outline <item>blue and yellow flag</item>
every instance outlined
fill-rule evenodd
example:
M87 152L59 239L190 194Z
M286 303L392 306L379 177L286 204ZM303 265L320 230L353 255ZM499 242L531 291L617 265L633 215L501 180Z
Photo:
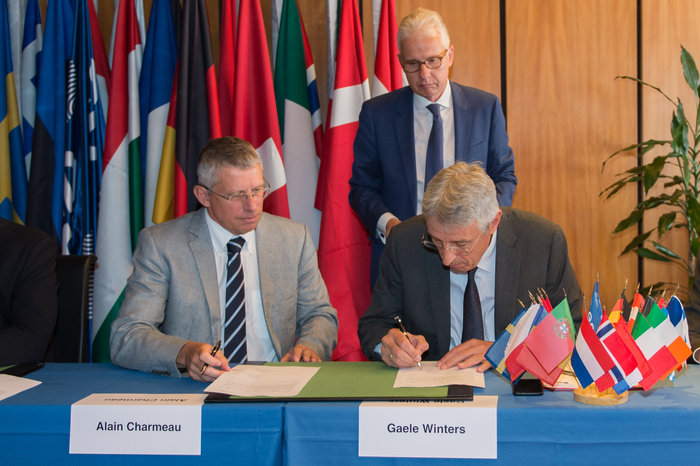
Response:
M11 54L7 4L6 0L0 0L0 35L3 46L0 52L0 74L5 82L5 91L0 93L0 217L20 223L24 223L26 211L27 181L26 168L22 151L22 141Z

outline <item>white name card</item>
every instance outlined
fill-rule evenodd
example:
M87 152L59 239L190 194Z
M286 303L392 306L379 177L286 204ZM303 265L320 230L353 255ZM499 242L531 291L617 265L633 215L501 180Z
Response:
M497 459L497 396L475 396L472 402L447 401L443 402L363 402L359 409L359 456L380 457L457 458Z
M71 405L70 441L69 454L150 454L173 455L201 455L201 410L206 394L93 394Z

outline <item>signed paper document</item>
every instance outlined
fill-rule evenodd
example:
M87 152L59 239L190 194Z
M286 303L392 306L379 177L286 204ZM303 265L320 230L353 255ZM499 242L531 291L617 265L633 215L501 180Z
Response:
M31 388L40 384L42 382L15 376L4 374L0 374L0 400L4 399Z
M239 365L221 375L204 390L209 393L219 393L240 396L254 396L287 397L296 396L316 373L320 367L278 366L265 366Z
M484 374L477 372L476 367L461 369L454 367L444 370L441 369L436 366L436 361L422 361L422 369L418 367L404 368L399 369L394 384L394 388L405 387L430 387L452 385L467 385L481 388L485 388Z

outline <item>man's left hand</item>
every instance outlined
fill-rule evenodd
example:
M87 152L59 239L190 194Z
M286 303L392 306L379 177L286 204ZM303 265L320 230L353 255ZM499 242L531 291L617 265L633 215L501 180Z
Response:
M453 348L437 362L437 366L442 369L447 369L455 366L461 369L478 365L477 372L484 372L491 367L490 363L483 357L493 343L494 342L472 339Z
M321 358L317 355L315 351L311 349L304 345L296 344L279 362L320 362Z

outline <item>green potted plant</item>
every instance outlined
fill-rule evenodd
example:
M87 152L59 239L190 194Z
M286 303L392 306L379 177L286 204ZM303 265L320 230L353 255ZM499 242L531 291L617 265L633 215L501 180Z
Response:
M694 58L681 46L681 62L686 82L695 95L694 123L688 119L680 98L674 100L658 87L631 76L620 76L616 78L634 81L659 93L674 106L670 127L670 140L651 139L625 147L608 157L603 164L603 170L611 159L624 155L638 156L640 161L644 161L643 155L656 148L666 147L670 150L665 155L656 155L652 160L616 174L616 181L602 191L599 195L607 200L628 185L642 183L644 197L627 216L619 222L614 231L618 233L637 226L646 213L663 207L664 211L654 227L640 233L628 243L620 255L633 252L646 259L675 263L687 270L689 278L688 286L692 287L695 276L695 262L700 246L700 204L697 199L700 192L700 110L700 79ZM673 251L661 243L666 233L679 229L686 230L690 246L687 251ZM649 195L650 191L657 186L664 188Z

